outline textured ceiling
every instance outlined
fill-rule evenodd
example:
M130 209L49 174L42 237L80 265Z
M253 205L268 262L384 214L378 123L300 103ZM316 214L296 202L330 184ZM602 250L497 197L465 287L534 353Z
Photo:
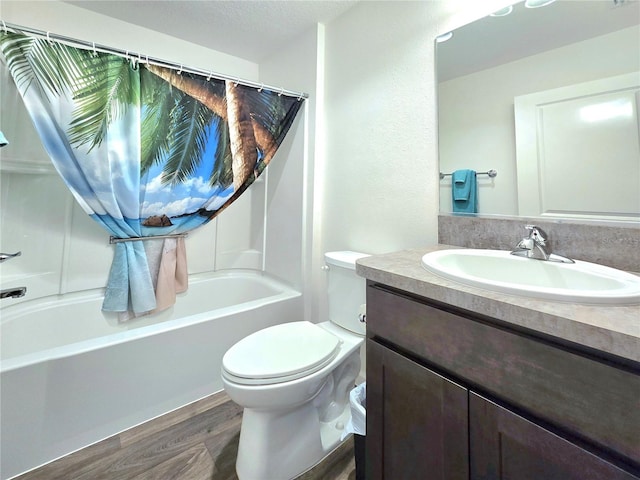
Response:
M70 0L62 1L105 15L170 35L225 53L257 63L277 53L279 48L291 42L318 23L327 23L339 16L362 0ZM543 8L527 9L519 3L511 15L504 17L488 17L457 30L452 40L439 45L438 73L442 80L466 74L526 55L530 55L636 24L640 21L639 0L562 0ZM474 40L465 41L466 36Z
M293 0L281 1L251 0L213 1L191 0L131 0L125 1L103 0L65 0L70 4L101 14L154 30L257 63L275 54L280 47L292 41L317 23L327 23L356 4L358 0Z

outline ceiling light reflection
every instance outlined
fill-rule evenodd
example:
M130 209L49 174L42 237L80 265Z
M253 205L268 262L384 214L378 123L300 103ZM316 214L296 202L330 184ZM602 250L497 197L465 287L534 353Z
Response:
M530 8L534 8L543 7L548 5L556 1L557 0L526 0L525 3L525 7Z
M510 6L503 8L494 12L490 14L490 16L497 17L505 16L510 14L513 10L513 6Z
M441 43L446 41L452 38L453 34L453 32L449 32L436 37L435 41L438 43Z

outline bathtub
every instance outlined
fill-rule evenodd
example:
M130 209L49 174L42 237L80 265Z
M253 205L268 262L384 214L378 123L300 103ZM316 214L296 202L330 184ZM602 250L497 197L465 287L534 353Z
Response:
M191 275L188 293L180 294L175 307L158 314L119 324L115 315L101 312L102 291L87 291L58 297L38 299L0 308L0 447L1 457L0 478L4 480L220 390L222 386L220 375L222 355L238 340L259 329L276 324L300 319L302 308L301 293L258 273L249 272L217 273Z

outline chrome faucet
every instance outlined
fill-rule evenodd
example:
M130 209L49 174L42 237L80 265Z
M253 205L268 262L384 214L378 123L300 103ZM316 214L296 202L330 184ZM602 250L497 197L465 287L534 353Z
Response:
M559 262L564 263L575 263L572 259L551 253L548 235L539 227L535 225L526 225L525 227L529 232L528 236L522 239L511 253L513 255L534 259Z
M10 259L21 255L22 253L23 252L19 251L13 254L1 253L0 254L0 263Z
M13 288L2 290L0 292L0 299L9 298L20 298L24 296L25 296L27 288L25 287L15 287L17 288Z

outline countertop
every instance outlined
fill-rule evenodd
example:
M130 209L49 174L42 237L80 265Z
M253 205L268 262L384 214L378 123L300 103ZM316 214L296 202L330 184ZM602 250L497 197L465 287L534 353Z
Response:
M499 293L450 281L429 272L421 265L421 257L426 253L440 249L461 248L447 245L437 245L429 247L407 250L362 258L357 261L356 270L359 275L373 281L411 293L494 318L501 321L611 354L629 360L640 362L640 305L584 305L566 302L542 300L526 297Z

